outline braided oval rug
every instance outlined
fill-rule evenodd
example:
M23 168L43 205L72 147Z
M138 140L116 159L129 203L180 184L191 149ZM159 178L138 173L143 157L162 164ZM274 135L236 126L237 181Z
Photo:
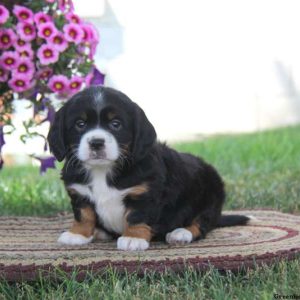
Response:
M137 272L142 274L148 270L162 272L169 268L179 273L190 265L199 270L206 270L210 265L222 270L230 270L247 269L263 263L269 264L279 259L291 259L297 257L300 252L300 216L292 215L269 210L237 211L241 214L251 215L257 218L245 226L230 227L217 229L208 234L206 239L186 245L171 246L160 242L153 242L148 250L141 252L125 252L116 250L116 241L96 241L90 244L81 246L67 246L58 244L57 239L60 233L68 229L73 221L73 216L68 214L61 214L54 217L0 217L0 277L4 278L9 281L34 280L41 274L50 276L57 269L70 273L76 269L78 273L78 280L83 279L87 271L96 273L100 273L109 267L121 272ZM224 214L233 214L238 212L228 211Z

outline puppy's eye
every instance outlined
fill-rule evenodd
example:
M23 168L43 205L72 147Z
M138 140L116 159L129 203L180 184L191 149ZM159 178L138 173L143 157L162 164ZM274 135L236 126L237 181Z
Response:
M78 119L80 120L77 120L75 124L78 129L82 129L86 126L86 122L84 120Z
M120 130L122 126L121 121L117 119L114 119L110 121L109 124L110 129L115 130Z

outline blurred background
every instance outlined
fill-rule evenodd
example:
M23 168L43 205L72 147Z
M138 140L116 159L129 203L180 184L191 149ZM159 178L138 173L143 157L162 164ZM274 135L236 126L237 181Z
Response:
M150 0L74 0L75 13L95 24L99 31L101 40L97 51L96 66L106 74L105 84L121 90L142 107L155 127L159 138L169 142L196 139L215 134L250 132L294 124L300 122L300 44L299 39L300 17L300 1L248 1ZM15 124L18 129L13 135L5 137L7 142L3 149L4 157L9 164L8 157L17 157L16 161L21 163L29 159L23 154L37 153L43 149L43 141L36 139L24 145L19 139L22 127L17 125L31 115L26 108L26 102L19 101L16 107L18 116L15 120ZM46 123L42 131L47 132L48 128Z

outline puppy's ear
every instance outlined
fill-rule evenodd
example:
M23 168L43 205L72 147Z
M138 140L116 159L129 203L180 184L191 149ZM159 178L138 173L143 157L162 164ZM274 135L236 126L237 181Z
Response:
M142 110L137 104L135 108L134 129L134 134L132 148L132 152L133 160L136 162L140 160L145 156L146 156L148 152L154 144L156 140L156 134L155 130L153 126L147 118L143 110Z
M65 139L64 128L65 111L65 107L64 105L61 109L56 112L54 120L50 128L50 130L47 137L50 148L50 150L54 155L59 162L61 162L65 157L67 150Z

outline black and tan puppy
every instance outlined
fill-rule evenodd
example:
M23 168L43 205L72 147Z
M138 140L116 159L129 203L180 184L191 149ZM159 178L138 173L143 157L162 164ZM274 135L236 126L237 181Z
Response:
M60 236L58 242L68 244L83 244L91 242L96 235L101 238L117 238L117 248L124 250L146 250L151 239L162 239L171 244L188 243L204 237L211 230L217 227L246 224L249 219L245 216L220 216L225 197L223 182L214 168L199 158L189 154L179 153L156 140L156 131L141 108L122 93L114 89L102 87L91 87L74 96L56 113L54 122L50 130L48 138L51 150L59 161L66 160L62 172L62 177L71 200L75 219L72 228Z

